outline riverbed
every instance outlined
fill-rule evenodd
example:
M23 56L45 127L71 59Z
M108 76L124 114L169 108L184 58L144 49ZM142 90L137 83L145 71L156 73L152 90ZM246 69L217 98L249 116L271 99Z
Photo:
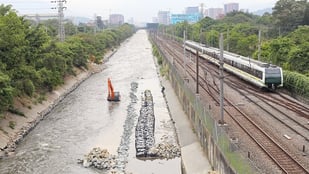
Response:
M151 45L148 40L146 31L140 30L133 36L127 40L121 45L116 53L106 62L101 66L105 66L103 71L93 75L86 80L55 107L19 144L14 154L4 159L0 160L0 173L6 174L7 173L37 173L48 174L71 173L78 174L109 173L110 171L99 170L90 167L86 168L82 165L77 163L78 159L81 159L95 147L99 147L107 149L111 154L118 155L120 149L125 149L126 159L122 159L124 162L123 170L118 172L138 174L165 173L181 173L181 161L179 157L172 159L168 159L140 160L135 157L135 125L137 122L137 116L133 118L133 122L128 122L128 113L132 112L138 115L141 107L141 99L142 93L146 90L150 90L153 97L155 121L155 139L156 143L162 142L162 137L168 137L168 141L177 143L175 132L161 89L159 77L151 51ZM112 83L115 90L120 92L121 96L121 102L108 102L106 98L108 94L107 83L107 78L111 78ZM134 93L137 99L136 103L132 102L132 94L131 85L133 82L139 85ZM134 125L130 127L132 133L125 137L126 130L124 126L129 124ZM121 147L125 144L129 145L126 149Z

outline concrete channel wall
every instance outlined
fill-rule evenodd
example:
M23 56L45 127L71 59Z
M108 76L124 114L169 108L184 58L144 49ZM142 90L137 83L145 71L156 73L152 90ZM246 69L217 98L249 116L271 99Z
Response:
M237 152L237 144L226 134L225 127L218 125L216 120L214 120L211 114L211 109L215 109L211 107L211 99L205 101L205 99L201 100L199 95L196 95L194 89L195 89L194 85L189 83L184 78L183 72L177 71L170 61L165 57L162 51L158 45L156 45L159 51L163 58L163 66L168 66L168 77L171 82L175 92L178 98L194 129L194 130L198 137L201 145L206 153L213 170L217 171L221 174L251 173L255 173L253 169L249 165L248 159L246 159ZM156 44L155 42L152 43Z

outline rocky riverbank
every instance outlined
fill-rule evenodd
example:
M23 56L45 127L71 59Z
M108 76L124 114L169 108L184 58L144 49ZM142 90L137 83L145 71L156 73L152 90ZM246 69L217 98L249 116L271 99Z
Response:
M164 159L172 159L181 156L181 152L179 146L174 142L168 141L174 138L169 135L165 135L161 138L159 143L155 143L155 126L154 103L152 95L150 90L145 90L145 91L142 97L142 105L140 111L140 115L136 126L135 141L136 153L136 157L143 159L153 159L157 158Z
M61 86L58 87L53 91L47 94L45 100L41 103L36 103L31 99L16 99L14 103L14 107L19 111L23 113L26 116L19 116L8 112L3 115L5 115L4 119L0 121L0 159L8 155L13 154L17 145L41 120L60 102L70 93L75 89L85 80L95 73L101 72L104 68L104 64L100 64L88 63L88 69L76 69L76 76L69 76L65 77L65 83ZM117 50L114 50L106 54L103 61L107 61ZM10 123L14 123L14 128L10 127Z
M150 149L154 146L155 142L154 133L155 120L153 104L153 98L150 90L145 90L144 95L143 97L142 95L142 105L140 111L140 115L136 126L135 137L136 157L143 157L152 156L156 155L154 153L150 153L149 149Z

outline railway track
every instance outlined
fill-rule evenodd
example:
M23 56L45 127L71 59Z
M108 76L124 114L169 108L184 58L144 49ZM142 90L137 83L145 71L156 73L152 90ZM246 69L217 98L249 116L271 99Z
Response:
M226 97L225 100L229 106L232 106L233 110L224 108L225 112L232 118L243 131L247 133L256 144L271 158L284 173L309 173L307 169L302 166L298 161L295 156L292 155L287 151L268 134L247 115L243 112L228 99ZM179 57L183 57L183 55L178 44L172 43L166 41L160 40L160 44L164 44L164 47L161 47L168 56L166 57L172 57L172 59L175 63L177 68L182 72L184 67L190 78L196 81L196 74L195 66L193 66L189 63L185 64L183 59L179 59ZM213 98L213 100L219 104L218 98L219 92L218 88L214 81L212 82L216 85L210 85L202 76L199 81L200 86L207 94ZM303 116L306 114L306 108L295 105L291 105L289 109ZM255 93L255 96L265 103L269 103L265 101L270 98ZM234 84L230 84L233 89L240 87ZM308 142L308 137L304 135L303 136ZM247 90L246 92L252 93L252 91ZM307 131L308 131L308 128L302 127ZM245 88L241 89L245 91ZM298 134L300 133L294 130ZM207 66L203 64L202 66ZM272 99L270 102L274 101ZM202 67L203 69L206 67ZM215 76L217 75L211 74ZM286 125L288 124L282 123ZM290 127L290 129L294 129ZM244 94L241 95L245 96Z
M240 89L239 86L231 82L226 82L229 83L229 87L232 87L235 91L239 91L238 92L252 103L253 103L273 118L291 130L298 135L302 137L308 142L309 142L309 127L292 117L288 114L281 110L276 106L273 105L272 102L267 99L269 98L254 92L242 87ZM271 110L269 110L265 109L265 106L264 106L258 102L257 102L249 96L244 93L243 91L244 91L252 95L252 93L254 97L260 99L258 100L263 102L263 103L271 108ZM278 116L270 111L273 110L280 114L280 116ZM273 102L274 103L278 104L276 103L278 102Z
M309 143L309 126L299 121L292 116L285 112L279 109L278 106L284 107L294 112L300 116L306 118L309 112L307 107L301 104L295 104L295 102L290 99L287 101L283 101L277 97L275 92L274 96L271 92L266 93L252 87L235 84L235 82L229 78L225 78L225 84L243 96L249 101L257 106L262 110L298 135L304 138ZM217 68L211 68L211 72L215 72L216 72L216 76L212 73L212 75L219 79L219 73ZM207 66L201 64L202 69L208 69L211 67ZM269 106L272 109L265 109L265 105ZM280 114L279 116L272 112L272 110ZM258 98L260 102L256 102L254 98ZM264 105L260 104L261 100ZM255 97L253 98L249 96Z

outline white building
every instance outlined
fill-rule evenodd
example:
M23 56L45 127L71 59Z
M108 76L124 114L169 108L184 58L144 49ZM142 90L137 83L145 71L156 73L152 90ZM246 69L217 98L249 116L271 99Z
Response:
M170 23L170 12L168 11L159 11L158 14L158 23L160 24L169 25Z
M239 4L237 3L227 3L229 4L224 4L224 12L225 14L235 11L239 11Z
M109 17L109 21L110 25L120 25L124 24L124 16L120 14L111 14Z
M205 15L213 19L219 19L224 15L224 11L223 8L209 8L208 10L207 8L207 12L206 14L208 15Z

